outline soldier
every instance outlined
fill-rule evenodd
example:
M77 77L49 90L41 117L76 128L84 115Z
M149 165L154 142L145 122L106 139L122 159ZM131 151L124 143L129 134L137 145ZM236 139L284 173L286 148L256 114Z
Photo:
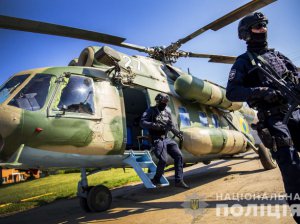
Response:
M152 183L157 186L160 186L160 180L164 172L165 167L167 162L167 153L174 159L175 167L175 186L184 188L188 189L189 187L183 180L183 161L181 152L176 142L172 139L168 138L167 133L166 127L161 124L156 120L159 115L169 125L173 125L170 110L167 106L169 99L169 95L159 93L155 98L156 102L156 106L148 108L143 114L140 123L141 127L149 130L149 133L152 139L152 143L155 147L154 151L155 155L159 161L158 162L157 167L156 174L152 180Z
M239 22L238 29L238 37L246 42L247 46L247 52L239 56L232 67L229 76L227 86L227 98L232 101L247 102L249 106L258 110L258 116L259 120L258 129L259 135L261 130L267 130L270 135L269 140L273 138L273 146L267 146L273 149L271 153L277 162L281 172L289 205L293 205L298 206L298 212L293 214L297 223L300 223L300 212L299 210L300 202L299 198L300 194L300 168L299 156L296 150L300 151L300 140L297 134L300 130L300 116L299 109L295 110L287 123L283 122L285 114L290 106L287 98L276 87L273 82L267 78L264 74L256 65L260 65L272 75L282 78L288 78L297 82L298 78L297 68L289 59L279 52L268 48L267 39L267 28L268 20L261 12L256 12L246 16Z

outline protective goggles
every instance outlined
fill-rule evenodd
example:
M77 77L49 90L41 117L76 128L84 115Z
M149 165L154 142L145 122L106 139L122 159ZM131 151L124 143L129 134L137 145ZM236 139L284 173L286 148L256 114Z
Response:
M169 101L170 100L166 97L164 97L159 101L162 103L167 104Z
M261 22L256 24L255 24L250 27L253 29L257 29L266 28L267 27L267 23L265 22Z

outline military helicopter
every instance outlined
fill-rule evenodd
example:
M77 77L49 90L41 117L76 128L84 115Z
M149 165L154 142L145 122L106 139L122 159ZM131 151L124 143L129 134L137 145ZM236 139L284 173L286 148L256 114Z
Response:
M257 153L265 169L272 169L277 166L270 154L269 149L264 146L250 125L257 122L256 112L241 103L231 102L226 98L224 88L209 81L197 78L172 65L180 57L210 58L210 62L234 63L235 57L187 52L179 49L182 45L210 29L217 30L239 19L245 15L271 3L276 0L254 0L248 3L166 47L145 47L124 42L125 38L70 27L6 16L0 16L0 28L76 38L95 41L148 53L150 57L140 56L130 56L106 46L91 46L84 49L78 59L73 59L68 66L40 68L20 72L14 75L0 87L0 166L22 169L81 168L81 179L78 184L78 194L81 207L87 211L104 211L110 208L112 197L109 189L102 185L96 186L88 186L87 176L103 169L115 167L133 167L147 188L156 188L151 182L156 170L155 158L152 159L152 147L147 135L147 131L140 128L138 124L141 114L151 105L155 105L155 96L159 93L167 93L170 97L170 107L175 126L183 132L184 139L181 148L185 163L209 162L218 159L229 159L252 149ZM169 184L168 180L163 176L161 181L165 187ZM87 173L86 168L96 168L94 172ZM148 168L146 173L144 168Z

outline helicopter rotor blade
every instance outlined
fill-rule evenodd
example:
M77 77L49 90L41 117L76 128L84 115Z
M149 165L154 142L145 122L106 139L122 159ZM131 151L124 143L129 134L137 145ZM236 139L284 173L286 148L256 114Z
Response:
M236 58L235 56L216 55L210 54L204 54L189 52L185 52L186 57L203 58L208 58L210 59L209 62L219 63L232 64L235 62Z
M7 29L23 31L45 34L75 38L80 39L105 43L108 44L117 45L123 42L126 39L121 37L85 30L59 25L43 22L36 21L8 16L0 15L0 28Z
M183 38L178 40L177 42L173 43L166 48L170 50L171 51L175 51L180 48L181 45L187 42L208 30L212 30L216 31L241 18L244 16L261 8L278 0L254 0L250 2L225 15L218 19L201 28L197 30L191 34Z
M150 48L146 47L133 44L122 42L124 43L117 44L115 45L122 47L130 49L135 50L142 52L149 53L149 54L153 53L154 49L152 48Z

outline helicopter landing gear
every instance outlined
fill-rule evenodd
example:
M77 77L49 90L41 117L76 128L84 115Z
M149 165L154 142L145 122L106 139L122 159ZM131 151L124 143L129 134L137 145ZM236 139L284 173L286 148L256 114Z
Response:
M106 187L102 185L99 185L94 187L89 191L87 201L88 206L92 212L99 212L108 210L110 208L112 200L112 196L110 190Z
M79 204L82 209L86 212L91 212L91 210L88 205L87 200L87 198L79 196ZM94 186L89 186L87 190L87 195L88 193L93 187Z
M273 158L271 154L270 149L269 149L263 145L265 144L260 143L259 145L258 143L258 149L259 158L265 170L268 170L273 169L277 167L277 163L275 159Z
M99 212L108 210L110 208L112 201L112 197L111 193L109 189L103 185L92 186L88 186L86 171L83 167L81 170L81 179L78 183L78 190L77 195L79 198L79 202L80 206L84 211L89 212ZM89 174L90 175L94 173Z

